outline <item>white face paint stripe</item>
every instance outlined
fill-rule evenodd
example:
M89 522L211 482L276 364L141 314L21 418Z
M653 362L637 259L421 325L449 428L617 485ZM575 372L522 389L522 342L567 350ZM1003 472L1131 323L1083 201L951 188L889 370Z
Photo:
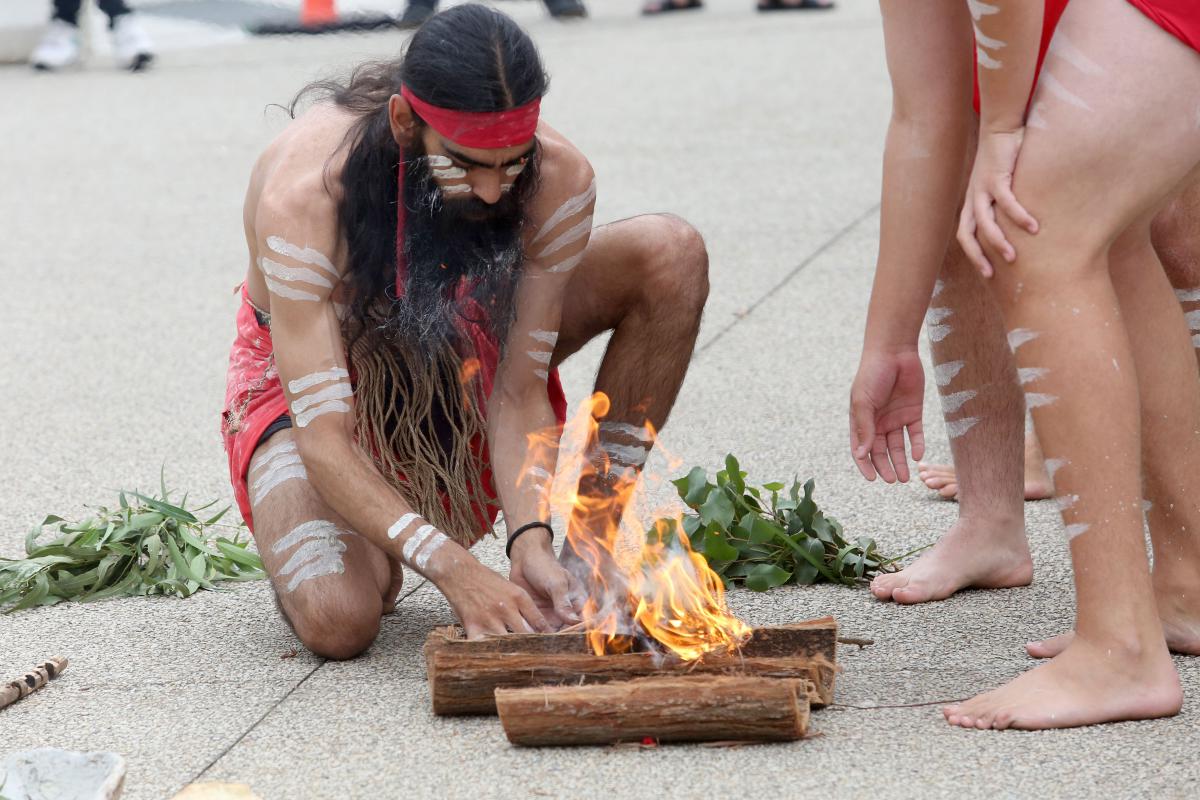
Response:
M535 244L548 235L560 224L567 219L585 209L596 199L596 183L594 177L585 191L565 201L543 225L530 244Z
M592 216L588 216L578 223L568 229L550 243L536 257L544 260L554 253L567 248L586 238L592 230Z
M1031 368L1018 368L1019 384L1024 385L1037 380L1048 374L1049 370L1045 368L1029 367Z
M979 46L993 50L1003 48L1007 45L1004 41L988 37L980 29L977 24L973 26L976 40Z
M1195 289L1180 290L1176 290L1175 293L1180 302L1200 302L1200 288L1193 288Z
M1088 104L1084 100L1073 93L1069 90L1050 72L1043 70L1041 77L1039 79L1039 85L1044 86L1049 92L1065 102L1080 109L1088 111L1092 110Z
M515 185L511 183L505 183L500 185L501 193L507 193L511 192Z
M952 333L953 329L950 325L927 325L927 332L930 340L936 343L942 341Z
M535 369L534 374L541 379L548 382L549 375L548 370L540 369Z
M941 396L941 402L944 415L948 415L953 414L960 410L965 403L977 396L978 392L974 390L968 390Z
M1050 394L1042 393L1026 393L1026 409L1029 410L1050 405L1056 402L1058 397Z
M961 360L957 360L939 364L934 366L934 372L935 382L937 386L942 387L948 386L962 369L965 365L965 361Z
M621 434L634 439L640 442L648 443L653 442L653 437L648 429L644 426L636 426L627 423L613 422L603 422L598 425L600 433Z
M444 168L452 166L453 162L449 157L442 155L429 155L425 157L427 163L430 168Z
M1082 523L1078 523L1065 526L1065 531L1068 541L1072 540L1076 537L1086 532L1090 529L1090 524Z
M435 533L434 525L426 524L417 529L405 543L402 549L402 557L405 562L411 563L416 552L422 545L429 538Z
M945 422L948 435L950 439L955 439L965 434L980 421L978 417L969 417L958 420Z
M270 277L279 281L306 283L332 289L333 285L329 279L317 272L306 267L288 267L264 256L259 259L259 266L264 276Z
M314 386L331 381L350 378L347 369L336 367L329 370L311 373L288 383L289 392L294 395L301 393Z
M291 406L292 414L300 414L313 406L332 400L339 400L348 398L353 395L353 388L347 383L339 382L319 390L311 394L301 396L295 399Z
M608 456L610 460L627 466L638 467L644 464L648 457L648 450L643 447L624 445L611 442L601 442L600 447Z
M422 572L425 571L429 561L432 557L448 540L446 536L440 532L436 532L430 539L428 543L416 554L415 565L416 569Z
M947 307L934 307L928 309L925 319L927 323L935 325L954 315L954 309Z
M277 458L284 457L297 453L297 446L294 439L284 439L280 438L273 443L268 445L266 450L264 450L261 460L252 471L259 472L271 465Z
M976 47L976 54L979 67L991 70L999 69L1003 66L1003 62L990 56L982 47Z
M968 8L973 19L977 22L984 16L997 14L1000 10L998 6L991 5L984 3L979 0L967 0Z
M338 272L330 260L323 254L313 248L296 246L277 236L271 236L266 239L268 248L280 255L314 266L324 269L332 275L338 278Z
M314 294L292 288L284 284L279 283L271 278L264 276L265 282L270 293L285 299L303 301L319 302L321 298Z
M1048 474L1052 481L1053 481L1057 472L1061 469L1069 465L1069 461L1065 459L1045 459L1045 466Z
M556 273L565 273L571 271L581 263L587 251L585 247L585 250L558 263L548 269L549 272Z
M1007 333L1007 339L1010 349L1014 351L1023 345L1037 338L1040 334L1029 329L1017 328Z
M1060 512L1070 509L1079 501L1079 495L1067 495L1055 498L1055 505Z
M527 351L527 355L535 361L541 364L549 365L552 359L553 355L551 351L531 350L533 351Z
M559 334L557 331L550 331L538 329L529 333L530 337L553 347L557 342Z
M471 193L473 190L469 184L456 184L454 185L444 186L440 187L441 191L445 194L451 195L456 194L462 194Z
M267 471L252 486L253 495L251 501L252 506L258 506L276 487L285 482L296 479L306 480L308 476L302 463L278 466Z
M330 413L350 413L352 409L349 405L340 400L334 400L315 406L315 407L295 416L294 421L297 426L301 428L307 427L313 420L320 416Z
M1061 58L1085 74L1092 75L1100 75L1105 74L1105 70L1085 55L1064 36L1061 30L1057 30L1048 49L1049 53Z
M456 180L465 178L467 173L465 169L451 166L447 168L433 169L432 174L434 178L445 180Z
M525 162L508 166L505 170L505 174L509 176L517 176L521 174L525 168Z
M415 513L407 513L401 517L388 529L387 534L389 538L394 540L399 536L415 521L421 517Z

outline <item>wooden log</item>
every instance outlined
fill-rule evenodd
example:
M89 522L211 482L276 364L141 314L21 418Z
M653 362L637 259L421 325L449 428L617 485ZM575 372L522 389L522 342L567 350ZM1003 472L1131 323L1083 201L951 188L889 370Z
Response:
M58 676L68 666L68 660L64 657L54 657L32 669L20 678L9 682L0 687L0 709L12 704L46 685L48 681Z
M582 685L661 675L753 675L776 678L800 678L809 682L808 695L814 707L832 703L836 670L836 622L828 618L792 625L756 629L740 652L707 656L696 662L685 662L648 653L607 654L599 657L590 651L584 633L508 635L467 641L457 628L440 628L431 633L426 644L428 678L435 715L495 714L494 691L498 688L516 688L562 684Z
M652 739L662 742L731 741L790 741L802 738L807 732L809 709L804 680L745 677L691 676L646 678L596 685L496 689L496 706L508 740L518 746L597 745Z

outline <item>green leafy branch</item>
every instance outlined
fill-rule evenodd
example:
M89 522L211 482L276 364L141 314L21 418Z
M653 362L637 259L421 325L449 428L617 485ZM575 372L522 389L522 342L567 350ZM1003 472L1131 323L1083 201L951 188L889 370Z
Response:
M120 491L118 509L99 508L85 520L73 523L53 514L31 529L25 540L26 559L0 559L0 609L10 604L9 612L71 600L88 602L119 596L162 595L188 597L200 589L215 589L216 582L257 580L266 577L260 559L240 537L245 526L219 523L228 507L205 519L197 515L210 510L216 501L188 510L186 494L177 505L172 503L164 482L159 496L150 496L131 491ZM45 542L38 541L47 526L54 526L60 536ZM233 530L232 537L213 535L213 529Z
M912 553L893 558L882 556L874 540L862 536L852 543L845 538L841 523L823 513L813 499L815 482L767 483L760 487L748 485L735 456L728 455L725 469L717 473L714 484L704 469L698 466L674 483L684 503L695 513L683 515L682 526L694 551L701 553L727 586L738 581L753 591L764 591L787 583L807 585L824 582L855 586L878 573L896 571L895 564ZM652 535L661 536L662 526L674 521L659 520Z

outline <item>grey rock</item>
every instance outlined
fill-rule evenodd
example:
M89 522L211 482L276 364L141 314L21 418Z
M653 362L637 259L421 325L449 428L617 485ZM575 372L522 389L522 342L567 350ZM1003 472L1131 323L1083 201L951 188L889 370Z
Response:
M122 795L126 770L125 760L118 754L107 752L83 753L50 748L11 753L0 766L0 797L4 800L114 800Z

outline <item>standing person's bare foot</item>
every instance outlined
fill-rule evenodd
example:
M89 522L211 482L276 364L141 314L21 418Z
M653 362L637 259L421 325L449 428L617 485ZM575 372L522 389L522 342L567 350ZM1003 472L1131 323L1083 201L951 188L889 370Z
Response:
M1032 581L1032 562L1025 535L1023 519L974 522L961 517L930 551L899 572L878 575L871 583L871 592L880 600L892 600L905 605L946 599L963 588L993 589L1026 586Z
M650 0L643 6L641 14L649 16L676 11L683 11L697 9L704 7L701 0Z
M1035 435L1029 432L1025 439L1024 478L1024 496L1026 500L1039 500L1048 499L1053 496L1053 483ZM955 467L951 464L928 464L923 462L918 465L918 475L927 487L935 491L944 499L957 499L959 489Z
M835 7L833 0L759 0L757 7L758 11L808 10L828 10Z
M967 728L990 729L1040 729L1073 727L1115 721L1157 718L1176 715L1182 706L1182 689L1172 660L1161 640L1123 645L1092 644L1079 638L1056 658L1021 675L999 688L943 709L944 716L950 724Z

